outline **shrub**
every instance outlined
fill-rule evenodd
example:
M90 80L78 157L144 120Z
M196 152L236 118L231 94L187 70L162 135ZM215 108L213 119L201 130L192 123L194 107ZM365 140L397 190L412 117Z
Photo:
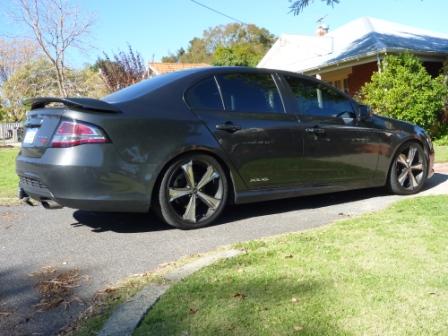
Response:
M442 75L434 78L428 73L418 58L410 54L403 54L398 56L390 55L384 58L383 66L381 72L374 73L370 82L365 84L361 90L361 94L363 101L371 106L377 113L394 118L411 122L424 127L434 138L443 133L445 128L441 119L446 98L448 91Z

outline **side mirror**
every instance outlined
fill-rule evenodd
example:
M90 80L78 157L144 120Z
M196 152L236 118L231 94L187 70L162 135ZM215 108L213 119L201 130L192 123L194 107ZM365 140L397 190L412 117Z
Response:
M367 105L358 105L358 107L357 116L358 120L363 121L369 119L372 113L371 107Z

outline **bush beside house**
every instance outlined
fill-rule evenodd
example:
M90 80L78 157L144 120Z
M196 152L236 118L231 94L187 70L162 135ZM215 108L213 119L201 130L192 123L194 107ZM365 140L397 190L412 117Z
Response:
M419 59L415 56L410 54L404 54L400 55L389 55L384 58L381 71L373 74L371 81L365 84L361 90L361 97L364 102L371 106L377 113L397 119L408 121L419 125L428 130L433 137L439 137L446 133L447 127L444 121L444 110L448 92L448 88L443 75L433 78L426 70Z

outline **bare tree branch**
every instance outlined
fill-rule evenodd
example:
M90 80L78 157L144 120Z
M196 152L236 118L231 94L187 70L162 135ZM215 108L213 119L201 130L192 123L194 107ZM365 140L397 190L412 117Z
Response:
M11 75L27 62L41 56L41 52L39 52L37 44L33 41L28 39L6 39L0 38L0 84L8 80Z
M66 67L65 60L67 51L72 48L78 48L83 44L85 39L89 33L94 21L93 17L83 15L80 20L79 8L69 4L67 0L14 0L17 6L16 11L12 17L18 23L24 26L31 34L36 42L42 50L44 54L53 65L55 70L58 83L59 92L61 96L67 96L66 79L65 73Z

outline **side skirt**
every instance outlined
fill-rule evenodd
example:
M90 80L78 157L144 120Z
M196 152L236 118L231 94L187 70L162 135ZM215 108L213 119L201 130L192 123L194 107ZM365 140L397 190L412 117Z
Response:
M312 187L288 188L263 189L257 190L239 192L235 196L235 204L240 204L274 200L304 196L308 196L322 194L346 191L372 188L385 186L384 185L376 183L369 185L361 185L354 187L353 185L349 186L340 185Z

